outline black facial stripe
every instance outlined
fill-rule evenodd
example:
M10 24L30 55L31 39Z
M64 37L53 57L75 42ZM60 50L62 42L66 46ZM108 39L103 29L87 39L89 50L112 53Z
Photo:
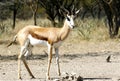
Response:
M70 21L70 20L67 16L67 20Z

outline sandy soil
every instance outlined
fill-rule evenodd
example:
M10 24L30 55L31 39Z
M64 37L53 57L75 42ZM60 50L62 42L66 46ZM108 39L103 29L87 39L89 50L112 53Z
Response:
M83 41L85 42L75 43L68 43L64 42L64 43L60 48L60 64L62 76L60 78L57 74L57 66L55 60L55 56L53 52L53 57L50 74L51 78L51 81L57 79L61 79L66 76L64 73L68 73L69 75L74 73L76 77L80 76L83 77L83 81L119 81L120 77L120 43L118 42L113 41L99 42L87 42ZM7 45L1 44L0 47L0 81L21 81L17 79L17 56L19 53L20 48L19 45L12 45L12 46L8 48L4 47ZM44 50L47 50L47 48L42 46L38 46L33 48L33 55L29 57L27 61L31 70L36 78L37 79L30 79L30 77L23 64L22 63L21 69L22 67L22 81L45 81L45 77L47 70L47 56L44 52ZM106 58L110 55L112 55L110 63L106 62ZM71 79L70 81L72 81Z

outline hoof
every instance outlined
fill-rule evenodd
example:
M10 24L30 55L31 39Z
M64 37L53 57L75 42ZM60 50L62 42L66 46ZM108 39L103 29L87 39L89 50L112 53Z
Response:
M21 76L20 78L19 76L18 79L22 80Z
M60 76L61 76L61 73L57 74Z
M50 80L50 77L48 75L46 79L49 80Z
M31 79L35 79L34 75L33 77L32 75Z
M50 77L48 73L46 73L46 80L50 80Z

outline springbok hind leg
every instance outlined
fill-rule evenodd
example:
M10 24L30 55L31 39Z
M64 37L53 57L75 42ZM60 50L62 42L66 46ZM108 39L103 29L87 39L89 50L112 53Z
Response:
M31 72L26 62L24 54L28 53L27 52L27 50L23 47L21 50L20 55L18 57L18 79L22 79L21 76L21 60L22 60L26 68L30 75L30 77L31 75L33 79L34 77Z
M32 73L26 62L26 59L24 57L22 60L28 72L32 78L35 78Z
M26 51L24 47L21 47L20 55L18 57L18 79L21 79L21 61L23 57L23 55Z
M21 46L20 56L19 54L18 59L18 79L21 79L21 60L22 60L27 70L32 78L35 78L29 68L26 62L26 61L25 55L26 57L29 53L30 48L28 51L29 43L30 45L30 40L28 38L26 42L23 46ZM31 51L30 50L30 52L31 52Z

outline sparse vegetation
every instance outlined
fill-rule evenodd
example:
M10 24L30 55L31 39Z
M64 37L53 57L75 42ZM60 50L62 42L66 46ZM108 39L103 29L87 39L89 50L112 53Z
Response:
M85 40L90 40L88 41L93 40L100 41L108 39L109 35L108 37L107 30L107 28L104 23L103 20L93 19L86 19L83 21L79 20L78 19L77 24L79 27L77 29L78 34L80 37L80 39Z

